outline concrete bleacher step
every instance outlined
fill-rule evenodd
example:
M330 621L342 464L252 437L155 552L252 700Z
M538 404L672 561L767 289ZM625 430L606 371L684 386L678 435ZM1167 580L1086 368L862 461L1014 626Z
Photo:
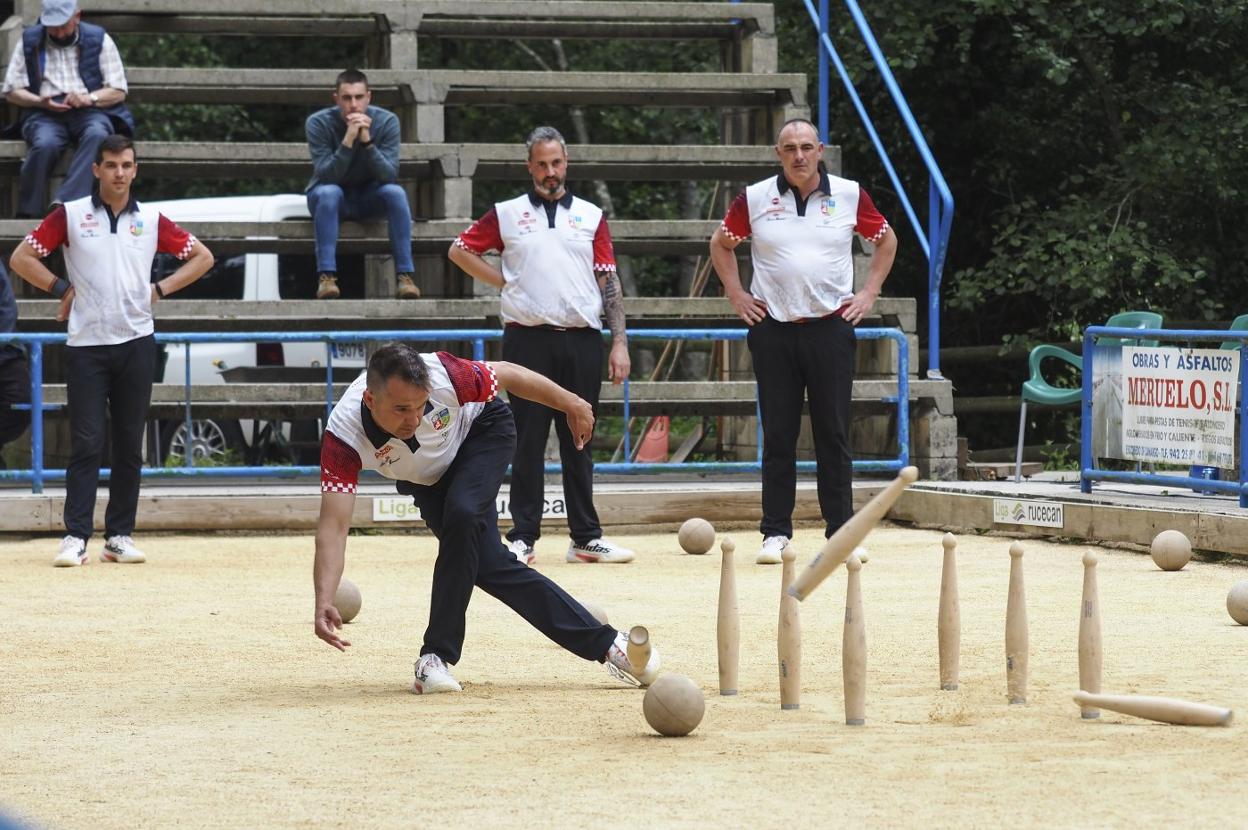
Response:
M764 116L756 128L761 143L767 143L780 123L795 116L807 116L805 75L796 74L712 73L536 72L467 70L370 70L369 77L374 103L396 110L401 117L404 140L432 143L445 142L445 106L564 105L655 107L749 108ZM332 69L268 69L127 67L128 101L139 107L147 103L170 104L285 105L323 105L339 71Z
M91 0L87 18L115 33L342 37L367 39L378 64L402 69L417 67L417 38L522 38L688 40L719 40L736 53L732 61L745 71L775 72L776 51L773 7L768 3L641 2L586 2L582 0L545 0L540 4L521 0L422 0L418 3L397 0L133 0ZM17 0L16 15L29 24L39 14L40 0Z
M308 253L312 251L313 229L311 221L286 221L282 222L195 222L188 228L218 256L240 253ZM702 255L706 253L709 239L719 224L718 220L612 220L610 226L616 253L642 255ZM412 249L415 254L444 255L452 240L471 223L469 219L440 219L412 223ZM340 229L338 253L371 253L388 250L388 237L385 222L343 222ZM0 244L11 247L21 240L36 224L30 220L11 220L0 220Z
M568 151L575 179L645 181L715 180L752 181L776 171L775 151L769 146L678 145L568 145ZM312 169L307 146L304 142L262 143L139 142L135 145L144 178L165 177L218 179L285 176L307 177ZM469 177L484 180L529 180L522 144L437 144L405 143L400 146L400 179L421 181L434 177ZM27 150L24 140L0 141L0 173L16 176ZM832 147L830 158L825 151L825 159L838 170L840 153ZM68 166L68 158L62 160L61 168Z
M314 418L324 414L327 398L326 383L257 382L248 383L192 384L192 417L213 418L292 420ZM632 381L629 389L631 415L755 415L756 383L751 381ZM185 416L185 388L182 384L162 383L153 385L151 417L175 420ZM897 394L896 380L870 379L854 381L854 402L873 403ZM948 381L918 380L910 383L910 400L942 399L950 394ZM603 381L599 406L605 414L620 415L623 410L623 386ZM63 405L66 401L65 385L61 384L44 384L44 403ZM339 400L347 384L338 382L334 385L333 400Z

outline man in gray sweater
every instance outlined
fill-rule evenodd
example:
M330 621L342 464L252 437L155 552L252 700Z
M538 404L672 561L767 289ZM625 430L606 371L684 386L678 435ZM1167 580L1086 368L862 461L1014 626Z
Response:
M405 191L396 182L399 167L400 131L398 118L389 111L371 105L371 94L365 74L350 68L337 77L333 106L316 112L307 119L305 127L314 172L306 190L309 210L313 219L318 276L317 299L332 299L341 296L337 281L336 247L340 219L356 220L386 217L397 276L397 299L419 298L420 293L412 279L411 214Z

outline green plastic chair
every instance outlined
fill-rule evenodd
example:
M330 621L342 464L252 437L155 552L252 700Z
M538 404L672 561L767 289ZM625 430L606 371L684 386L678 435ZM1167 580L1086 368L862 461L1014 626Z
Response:
M1243 314L1234 319L1228 329L1228 331L1248 331L1248 314ZM1223 341L1220 348L1226 350L1234 350L1238 349L1243 341L1235 340Z
M1161 328L1163 324L1163 318L1161 314L1155 312L1141 311L1126 311L1114 315L1104 324L1108 327L1135 328L1143 329L1150 328ZM1159 340L1143 340L1102 337L1097 340L1097 345L1126 346L1144 346L1155 347L1159 345Z
M1021 483L1021 468L1028 402L1051 406L1064 405L1077 402L1081 399L1082 388L1055 387L1047 382L1041 372L1041 364L1047 358L1057 358L1082 370L1082 358L1060 347L1049 345L1042 345L1034 348L1029 356L1030 377L1023 385L1017 446L1015 481ZM1162 328L1163 318L1160 313L1145 311L1128 311L1112 315L1105 325L1110 327L1131 328ZM1160 341L1102 337L1097 340L1097 345L1138 346L1158 346Z
M1042 374L1041 367L1045 358L1055 358L1082 370L1082 357L1062 348L1047 344L1034 347L1029 356L1029 365L1030 377L1022 386L1022 396L1016 457L1015 483L1021 482L1021 468L1028 402L1051 406L1066 405L1080 400L1082 392L1081 387L1059 387L1049 384Z

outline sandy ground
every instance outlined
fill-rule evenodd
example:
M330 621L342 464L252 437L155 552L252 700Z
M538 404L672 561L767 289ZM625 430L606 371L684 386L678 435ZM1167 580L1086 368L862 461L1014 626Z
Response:
M800 712L779 710L775 645L780 568L753 565L754 532L737 531L743 644L740 697L718 697L715 636L719 557L680 555L673 534L618 537L640 554L631 566L565 564L560 538L538 544L538 567L575 594L601 603L617 625L647 624L667 668L693 677L707 694L707 717L691 737L668 740L652 735L641 716L642 692L616 685L599 666L563 653L483 593L473 599L465 657L456 669L465 693L421 698L407 692L427 609L434 540L420 536L353 536L346 571L362 588L365 608L347 630L354 647L343 656L314 639L311 626L311 536L146 536L149 564L53 570L54 539L0 542L0 605L7 627L0 653L0 809L49 828L192 827L639 826L1145 826L1224 827L1248 825L1243 769L1248 765L1248 629L1234 625L1223 608L1226 593L1248 568L1196 561L1179 573L1162 573L1142 554L1099 549L1106 691L1171 695L1237 707L1238 722L1226 729L1172 728L1106 712L1100 722L1082 722L1070 697L1077 684L1077 632L1084 547L1028 542L1026 559L1031 649L1029 704L1006 705L1003 646L1009 539L964 537L959 547L963 636L961 690L938 692L936 623L941 563L940 533L881 527L872 536L862 582L870 648L866 727L843 725L840 646L846 576L843 568L802 605L804 694ZM799 568L817 552L819 533L801 531Z

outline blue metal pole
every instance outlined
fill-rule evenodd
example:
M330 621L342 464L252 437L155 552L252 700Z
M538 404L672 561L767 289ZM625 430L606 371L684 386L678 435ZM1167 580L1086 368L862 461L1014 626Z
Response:
M624 463L631 463L632 459L631 452L631 437L629 425L630 421L630 386L629 379L625 378L623 385L623 443Z
M333 408L333 357L334 345L332 341L328 340L325 342L326 360L326 402L325 421L326 427Z
M1248 491L1245 487L1248 483L1248 341L1243 341L1239 349L1240 357L1239 390L1240 408L1240 427L1239 482L1240 486L1239 503L1240 508L1248 508Z
M484 360L484 341L480 338L476 338L472 340L473 352L473 359L479 361Z
M825 145L829 143L829 117L828 108L830 75L829 58L825 51L817 45L818 61L818 104L817 113L818 121L817 125L820 139ZM818 36L822 37L829 32L829 0L819 0L818 9Z
M903 332L893 332L893 338L898 344L898 431L899 453L898 459L902 467L909 465L909 444L910 440L909 409L909 374L908 342Z
M189 469L193 467L192 458L193 453L192 438L191 391L191 366L190 343L189 341L184 344L184 377L185 411L183 467Z
M1080 488L1081 492L1090 493L1092 489L1092 480L1087 476L1093 472L1092 437L1093 413L1092 406L1092 383L1094 368L1094 338L1085 331L1083 342L1081 379L1082 383L1081 406Z
M929 353L928 376L933 379L942 379L939 361L940 339L940 284L943 261L929 255L929 284L928 289L929 311ZM928 224L929 242L929 251L935 252L941 248L940 230L942 207L934 177L929 179L929 220Z
M31 406L32 484L32 494L42 494L44 482L44 422L43 389L42 343L38 341L30 342Z

